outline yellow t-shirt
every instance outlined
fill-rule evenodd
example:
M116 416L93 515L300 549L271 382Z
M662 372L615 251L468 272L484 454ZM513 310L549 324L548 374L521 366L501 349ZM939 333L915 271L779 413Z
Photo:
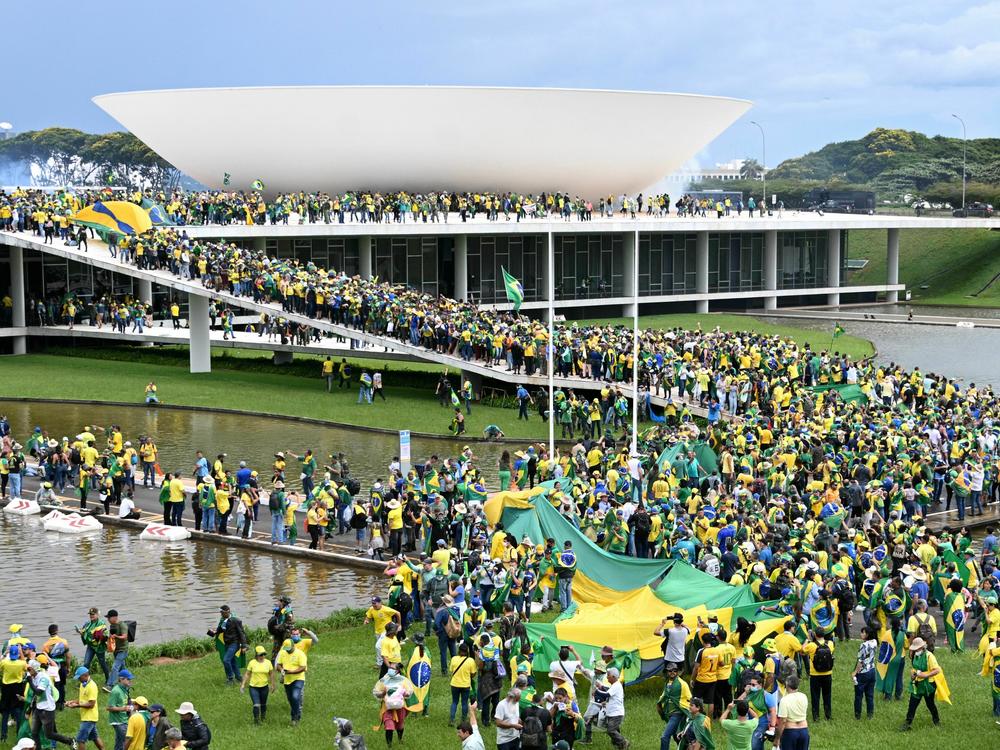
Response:
M384 637L381 644L380 653L384 661L391 664L399 663L402 659L401 652L401 646L397 638Z
M179 478L175 477L170 480L169 487L169 494L170 502L176 503L184 501L184 484Z
M796 637L789 631L784 631L775 637L775 649L786 658L794 658L797 653L802 650L802 645Z
M23 659L12 660L8 659L4 659L0 664L0 671L2 671L2 684L13 684L20 683L24 678L27 662Z
M455 655L449 662L450 686L460 688L467 688L471 687L471 678L478 672L474 658Z
M819 644L811 641L803 645L802 650L809 658L809 673L813 676L822 676L832 674L832 670L824 671L817 671L814 666L814 658ZM833 640L828 639L823 642L830 650L832 655L835 647Z
M93 706L80 709L80 722L88 721L97 722L99 719L98 696L98 687L95 680L89 679L87 683L79 685L78 699L80 703L88 703L93 701Z
M265 658L262 661L255 658L248 662L245 669L250 675L248 686L255 687L263 687L269 685L269 677L274 668L271 662Z
M698 664L698 669L695 681L702 683L714 683L718 678L718 670L720 658L720 654L719 647L704 647L701 652L701 657Z
M731 674L733 663L737 653L736 647L726 641L715 648L719 653L717 680L728 680Z
M294 649L290 652L283 649L279 653L277 659L278 666L284 670L292 669L296 669L300 667L307 667L308 659L306 653L298 649ZM297 681L305 679L305 672L298 672L291 674L285 672L283 675L283 684L288 685Z
M138 711L134 711L129 718L126 729L126 736L128 739L126 746L126 750L144 750L146 743L146 721L144 716Z
M397 611L383 604L379 609L371 606L366 612L366 619L369 619L373 624L375 636L378 636L384 633L386 624L392 620L393 616L399 615Z

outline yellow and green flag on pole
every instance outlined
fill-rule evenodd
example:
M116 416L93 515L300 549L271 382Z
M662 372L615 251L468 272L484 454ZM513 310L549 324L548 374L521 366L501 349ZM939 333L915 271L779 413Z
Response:
M518 312L520 307L524 300L523 285L503 267L501 266L507 298L513 305L514 312Z
M845 329L841 325L838 321L837 323L836 321L833 333L833 338L835 339L846 333Z

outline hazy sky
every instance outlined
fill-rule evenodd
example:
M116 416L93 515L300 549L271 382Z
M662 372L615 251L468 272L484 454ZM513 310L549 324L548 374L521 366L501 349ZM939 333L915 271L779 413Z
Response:
M965 117L970 137L1000 136L1000 2L841 0L834 2L713 2L553 0L463 0L458 2L375 0L347 4L334 0L200 0L153 4L142 2L44 0L40 3L6 3L0 14L7 74L0 116L21 131L60 124L98 132L120 127L89 100L97 94L128 90L179 87L300 84L466 84L618 88L731 95L752 100L756 106L699 156L703 164L760 154L760 133L747 122L754 118L766 128L769 165L834 141L859 137L876 126L902 127L934 134L961 135L953 111ZM629 123L622 121L619 137L628 138Z

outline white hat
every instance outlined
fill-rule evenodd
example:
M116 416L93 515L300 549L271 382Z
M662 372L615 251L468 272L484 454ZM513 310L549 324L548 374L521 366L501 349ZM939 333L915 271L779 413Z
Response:
M26 737L21 739L13 746L12 750L30 750L35 748L35 743L31 737Z
M185 701L180 704L179 708L175 710L175 713L182 714L192 714L196 715L197 713L192 703L188 701Z

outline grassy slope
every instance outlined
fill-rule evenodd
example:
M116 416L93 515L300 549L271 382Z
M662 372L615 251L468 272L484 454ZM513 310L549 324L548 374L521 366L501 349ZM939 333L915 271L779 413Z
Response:
M354 627L321 635L321 643L311 651L303 721L298 728L290 728L287 703L282 689L270 696L268 722L258 729L252 725L249 697L225 686L222 667L216 655L164 665L140 667L133 691L172 709L185 700L191 700L213 729L213 749L222 750L264 746L278 750L308 747L328 747L334 732L331 716L351 718L356 730L364 733L369 748L384 748L384 738L371 729L378 724L377 706L370 692L378 675L373 669L373 638L370 627ZM954 696L953 705L941 707L943 728L933 728L925 708L921 707L910 736L898 732L905 714L905 701L887 703L877 698L875 721L853 720L853 689L850 678L857 643L849 643L836 650L832 722L820 721L811 728L813 748L879 747L889 749L909 747L915 742L925 747L984 747L983 732L995 732L991 711L989 681L978 676L978 658L973 654L955 656L937 651ZM438 748L459 747L455 732L446 725L450 698L447 683L439 673L436 642L428 640L433 669L430 718L410 717L407 721L403 747ZM662 725L653 706L663 686L659 677L626 689L626 718L623 731L635 748L657 748ZM612 748L608 736L596 732L593 748ZM486 747L494 747L494 729L483 729ZM103 715L99 728L105 742L112 738ZM74 718L61 719L62 730L77 726ZM721 729L716 728L716 746L726 748ZM404 644L404 659L409 659L410 646Z
M749 330L768 335L790 336L800 344L809 343L811 347L822 350L830 348L831 339L829 335L788 325L775 324L744 315L720 313L699 314L693 313L640 316L640 326L667 329L678 327L693 329L700 325L703 331L718 327L726 331L744 331ZM875 351L872 345L867 339L846 335L837 339L835 349L845 352L854 358L869 356ZM604 324L631 324L631 317L582 321Z
M146 383L155 378L163 403L238 409L259 413L318 418L349 425L373 426L392 430L405 429L446 435L451 413L438 408L432 389L419 390L398 385L400 378L386 377L387 404L378 400L371 406L357 404L357 387L327 394L321 377L309 378L278 374L217 370L207 374L190 374L185 366L112 361L35 354L22 357L0 358L0 397L69 398L87 400L134 401L141 404ZM487 423L498 423L508 436L518 438L547 438L547 427L535 416L528 423L516 420L516 410L474 405L466 424L469 438L479 437Z
M983 230L902 230L900 236L899 279L912 293L913 303L989 307L1000 307L1000 280L978 297L969 297L985 287L1000 270L1000 233ZM869 263L864 269L850 274L849 284L884 283L886 276L886 230L856 230L849 233L849 254L850 258L869 258Z

